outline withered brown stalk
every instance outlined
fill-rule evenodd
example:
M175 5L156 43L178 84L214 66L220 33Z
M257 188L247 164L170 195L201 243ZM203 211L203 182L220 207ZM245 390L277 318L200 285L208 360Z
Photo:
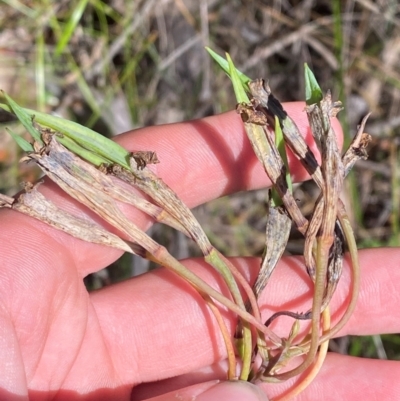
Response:
M351 300L345 313L337 325L330 331L326 324L329 319L329 314L323 312L329 303L341 275L344 244L344 239L354 247L352 236L340 196L343 180L357 159L366 156L365 148L369 140L368 135L363 133L366 117L348 151L341 158L334 133L330 123L330 118L335 116L340 109L340 103L332 103L329 92L318 104L311 105L306 108L312 131L321 154L321 167L300 134L294 122L290 119L277 99L273 97L268 86L264 87L264 80L257 80L249 82L249 87L252 97L252 104L240 104L237 108L243 119L246 131L255 152L280 196L287 212L300 232L305 236L305 245L304 254L306 267L314 283L314 293L311 313L299 314L292 314L298 318L311 318L311 342L302 343L297 349L292 349L293 354L307 353L305 360L296 368L288 372L276 373L277 365L290 354L289 348L281 350L279 359L274 363L269 362L269 367L262 373L267 380L285 380L301 373L314 362L319 344L327 340L343 326L353 310L358 291L358 267L356 251L351 252L353 265L353 284ZM317 200L313 214L309 222L304 217L293 200L284 179L285 167L273 142L268 126L275 127L274 116L279 118L286 142L320 188L322 193ZM276 264L269 264L264 257L255 289L256 293L264 287ZM324 335L320 335L320 322L321 312L323 317L323 325ZM274 246L267 242L265 254L269 249L276 250ZM282 252L282 240L278 238L279 252ZM290 312L278 312L277 316L284 314L292 315ZM274 223L278 223L276 217L272 215ZM261 126L265 135L261 135ZM346 233L343 237L342 227Z
M337 144L335 134L331 126L330 121L332 106L330 96L326 96L320 103L321 107L315 105L310 113L319 124L319 130L314 133L317 144L319 143L321 154L321 168L324 184L322 188L322 196L324 200L322 214L313 214L309 226L318 225L318 231L316 237L316 271L314 285L314 293L312 311L311 341L309 350L305 359L298 367L290 371L280 374L274 376L281 380L285 380L301 373L313 363L319 345L320 327L320 316L326 284L326 280L328 269L329 253L334 241L335 234L334 230L337 216L337 206L344 176L344 169Z
M160 204L156 206L147 201L140 200L138 196L130 194L124 187L117 183L118 179L108 175L109 168L98 169L74 155L57 142L57 133L47 131L43 137L44 146L34 142L34 150L25 159L34 160L52 180L73 197L88 207L121 232L130 242L120 240L120 243L113 243L103 238L113 238L114 234L109 233L99 228L100 234L92 241L115 247L147 257L172 270L193 285L203 297L213 312L220 327L226 345L229 362L228 378L233 379L236 374L234 353L228 332L218 310L214 307L214 300L227 307L243 319L243 324L251 338L250 323L265 336L271 338L273 344L280 345L280 339L269 329L262 325L254 295L250 287L234 266L213 247L209 247L201 229L197 230L197 225L190 222L190 213L182 213L183 208L175 194L160 180L145 168L140 155L133 155L132 162L133 175L114 174L151 195ZM156 243L123 215L115 203L114 199L133 204L139 203L142 211L185 232L210 250L205 259L222 271L228 266L238 281L253 297L255 317L246 312L242 298L235 299L236 304L213 289L189 271L168 253L165 248ZM52 225L82 239L91 240L87 232L92 226L88 227L78 233L69 227L75 223L72 215L62 223ZM51 224L50 220L46 218L43 212L36 214L18 206L23 203L4 199L1 205L14 208ZM247 340L247 371L242 368L243 378L247 378L253 348ZM24 196L41 195L34 189L27 192ZM225 280L233 280L224 271ZM122 171L113 166L113 172ZM187 216L188 220L182 219L182 214ZM168 201L170 206L165 206Z
M141 168L132 164L132 172L126 170L115 164L111 169L112 174L124 181L132 185L137 187L151 197L159 205L163 205L166 211L176 218L180 220L187 229L193 240L198 244L204 255L205 260L219 272L223 277L237 305L245 311L246 308L238 287L236 283L240 283L246 294L252 306L252 310L255 314L256 319L260 319L260 315L254 294L250 286L233 264L225 258L212 246L200 225L194 217L190 210L165 183L150 170ZM243 364L240 378L247 381L251 366L251 356L253 351L251 330L247 321L243 321L243 339L244 347ZM273 336L276 342L277 337Z
M33 186L29 185L25 185L25 191L15 198L8 197L6 205L5 196L0 194L0 207L8 207L42 221L55 228L63 231L75 237L86 241L116 248L127 252L136 253L134 244L130 244L116 235L111 233L100 226L90 221L73 215L65 211L58 207L44 196L37 190L40 183ZM1 206L1 197L4 200Z
M283 207L276 207L271 204L272 203L269 199L267 206L267 214L266 237L265 241L266 245L262 259L260 270L255 283L253 286L253 290L257 299L267 284L272 272L282 256L287 244L289 237L291 225L291 221Z

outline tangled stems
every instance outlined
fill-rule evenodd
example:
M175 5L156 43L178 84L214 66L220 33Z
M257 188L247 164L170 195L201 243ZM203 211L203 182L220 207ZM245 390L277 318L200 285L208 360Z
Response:
M256 314L256 318L261 322L255 298L251 288L239 271L212 246L202 228L195 218L190 210L162 180L149 170L139 168L137 163L131 161L132 169L132 173L115 165L112 170L113 174L117 177L140 189L150 196L160 206L184 226L188 234L196 243L203 253L205 261L213 267L220 273L228 287L236 304L244 311L246 311L244 302L235 279L240 283L253 306ZM243 363L241 370L240 379L247 380L250 372L252 352L253 352L251 327L245 319L243 325L243 353L242 357Z
M357 247L353 231L350 223L342 204L339 204L338 217L344 232L348 246L351 259L352 282L351 291L350 289L351 297L349 303L345 312L337 324L325 334L320 337L320 343L321 343L335 336L347 323L353 313L356 306L360 288L360 270Z
M223 277L226 283L230 283L231 280L234 280L233 274L247 291L247 293L251 293L253 300L255 300L254 295L250 287L238 270L231 264L228 265L222 257L222 256L215 248L209 253L211 254L205 256L205 260L218 270ZM249 376L251 368L251 359L253 351L252 342L252 336L251 329L247 321L243 321L243 352L241 356L243 362L240 375L240 380L247 380ZM229 288L233 290L232 294L234 297L235 301L241 309L246 310L245 305L236 285L229 285ZM257 317L260 320L259 312ZM257 307L256 311L258 311Z
M339 203L338 212L338 217L344 232L348 246L351 260L350 267L351 265L352 278L350 292L350 299L345 312L335 326L328 331L324 331L324 334L319 337L319 344L320 344L334 337L346 324L355 310L360 289L360 270L357 247L352 227L341 203ZM303 348L309 344L310 340L307 340L298 345Z
M322 312L322 322L323 334L317 338L317 345L320 345L319 353L316 361L307 377L282 398L278 398L276 401L288 400L303 391L311 382L313 377L315 377L322 365L322 358L328 345L328 341L338 333L346 324L354 311L358 297L360 285L360 273L358 255L355 239L349 220L345 213L343 205L339 201L338 212L338 217L344 232L349 249L351 259L352 275L352 283L350 291L351 297L346 310L338 322L334 327L329 329L330 323L329 311L328 307ZM300 373L309 367L314 359L309 356L314 352L312 349L313 340L312 338L302 342L295 347L299 350L303 350L308 347L308 354L305 361L296 368L291 371L269 377L267 380L272 382L285 380ZM294 350L291 354L292 358L305 352ZM311 359L311 363L307 362Z
M325 287L325 282L327 270L327 265L326 261L328 256L326 252L329 252L330 245L328 242L328 247L324 244L322 239L317 240L317 267L316 276L312 309L311 337L309 349L305 360L298 366L294 369L284 373L272 375L274 381L276 380L280 381L287 380L304 372L313 362L319 346L320 322L321 309Z
M306 389L311 382L315 379L321 368L327 354L329 343L329 339L328 339L321 343L316 359L311 369L307 374L296 386L291 389L285 394L272 400L273 401L288 401L296 396ZM322 313L322 328L324 332L329 331L330 325L330 316L329 305Z

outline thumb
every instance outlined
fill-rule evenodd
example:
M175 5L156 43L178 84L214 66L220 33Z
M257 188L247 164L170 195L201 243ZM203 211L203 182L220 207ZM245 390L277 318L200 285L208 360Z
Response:
M248 382L242 381L224 381L218 383L199 395L196 399L196 401L244 401L242 400L251 401L269 401L267 395L258 387Z
M182 401L244 401L269 401L269 400L265 393L258 387L250 383L242 381L215 381L198 384L178 390L146 400L149 401L169 401L178 399Z
M243 381L238 380L232 381L216 381L198 384L178 390L173 391L173 392L149 399L146 401L169 401L173 400L190 401L244 401L269 401L267 395L258 387L253 384Z

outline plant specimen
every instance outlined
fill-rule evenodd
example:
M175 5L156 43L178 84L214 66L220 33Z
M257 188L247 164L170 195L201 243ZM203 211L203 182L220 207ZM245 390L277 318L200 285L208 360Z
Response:
M226 60L207 49L232 79L238 103L237 108L254 151L273 185L268 201L268 220L266 230L266 246L257 280L252 288L237 269L211 244L202 228L189 209L178 197L147 165L159 162L157 156L153 151L130 153L115 143L78 124L55 117L22 108L4 93L6 104L0 105L4 109L15 114L33 138L32 144L9 131L27 155L22 159L35 161L45 174L71 196L86 206L119 231L118 236L95 224L81 219L58 208L37 191L37 185L26 184L24 193L14 198L0 195L0 207L9 207L39 219L78 238L118 248L152 260L179 275L197 290L214 314L225 343L228 360L227 379L276 382L296 376L312 366L305 378L285 397L289 398L302 390L318 372L326 353L329 339L345 325L355 306L359 284L359 273L356 243L340 195L344 178L358 159L367 157L365 150L370 138L363 131L365 118L349 149L341 157L330 121L340 110L340 102L333 102L328 92L324 97L310 70L306 67L306 111L312 132L321 154L320 164L300 134L298 129L263 79L251 80L235 68L229 56ZM311 310L300 312L281 310L263 323L257 302L285 249L292 223L305 238L304 264L314 288ZM221 275L229 290L231 297L224 296L198 277L126 217L119 208L117 201L132 204L155 220L170 225L192 239L202 251L205 261ZM321 190L311 218L307 219L300 210L294 197L286 158L285 143L296 155ZM330 322L329 303L341 276L344 250L346 243L351 255L353 278L350 301L344 314L332 328ZM292 329L284 339L269 329L269 324L283 314L294 318ZM223 305L239 318L234 340L221 315L218 305ZM311 320L309 333L299 339L299 320ZM303 363L288 371L286 366L291 359L304 354ZM147 198L128 191L122 181L139 189ZM236 355L241 358L240 373L237 377Z

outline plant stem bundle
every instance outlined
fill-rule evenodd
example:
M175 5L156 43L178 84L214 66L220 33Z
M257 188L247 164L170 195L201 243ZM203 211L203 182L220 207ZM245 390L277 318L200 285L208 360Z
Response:
M359 272L356 243L340 195L344 179L357 160L365 157L369 136L363 133L366 117L348 151L341 157L330 121L340 110L340 102L332 102L330 94L323 95L310 70L306 67L306 111L312 132L321 154L321 164L316 159L294 123L262 79L251 80L236 69L228 55L226 60L209 50L211 54L232 79L238 103L237 110L242 118L247 135L256 155L273 185L268 201L266 236L266 244L258 277L252 288L236 268L211 244L202 228L189 209L179 198L147 165L159 162L156 154L152 151L131 153L92 131L71 122L22 108L4 93L7 104L0 106L16 115L34 139L31 143L10 132L27 155L22 160L36 162L48 177L68 194L94 212L115 229L116 233L72 215L56 206L37 191L37 186L25 185L25 192L15 198L0 195L0 207L11 208L31 216L81 239L131 252L156 262L180 276L198 291L214 315L225 343L228 360L227 378L256 381L279 382L300 374L313 365L308 375L290 394L295 396L315 377L323 362L329 339L345 325L355 307L359 284ZM263 323L257 303L258 297L267 286L270 278L285 250L292 224L305 237L304 264L314 288L311 309L303 312L280 310ZM177 229L193 240L202 252L206 262L220 274L226 284L230 297L224 296L190 271L123 214L117 202L130 203L155 220ZM294 198L286 154L285 145L295 154L320 189L312 216L306 219ZM344 314L336 325L331 326L328 306L341 276L345 244L349 248L352 262L353 281L350 301ZM286 338L280 338L267 326L284 314L295 319L292 329ZM219 309L222 304L239 318L234 340L231 336ZM299 320L311 320L309 334L298 340ZM286 369L289 360L300 355L305 355L302 363L291 370ZM146 199L136 192L127 190L123 182L147 195ZM242 359L240 374L236 375L236 355Z

